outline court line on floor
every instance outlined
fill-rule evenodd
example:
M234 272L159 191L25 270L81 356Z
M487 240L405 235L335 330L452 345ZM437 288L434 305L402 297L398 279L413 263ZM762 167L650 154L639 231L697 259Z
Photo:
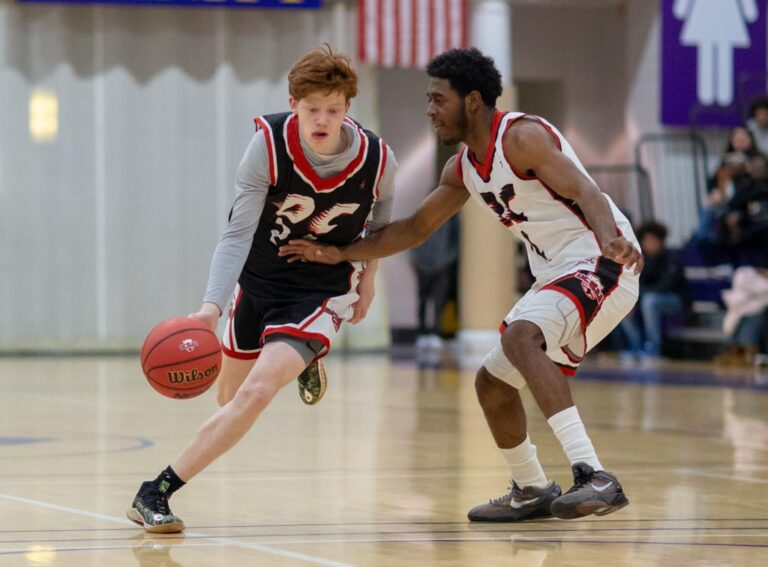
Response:
M477 535L506 534L510 537L530 537L522 534L534 534L538 538L543 534L553 534L577 538L590 534L599 533L605 538L626 537L628 531L638 537L655 538L676 538L694 536L703 538L732 537L750 537L761 538L768 537L768 529L764 526L755 527L735 526L707 527L662 527L640 528L606 528L593 526L581 528L550 528L526 529L522 527L493 528L482 528L474 526L463 529L433 529L346 531L324 531L283 533L263 533L229 534L224 536L190 533L184 536L185 541L202 540L215 541L224 537L229 540L269 538L279 538L279 542L294 543L283 538L305 538L314 537L337 538L381 537L390 536L456 534ZM87 537L59 538L0 540L0 544L17 544L32 543L51 544L111 542L129 541L130 537Z
M255 544L233 540L218 536L213 540L219 542L223 545L230 545L250 549L284 557L301 560L307 562L330 567L353 567L352 565L305 554L270 547L260 544ZM31 505L80 516L116 523L132 525L129 520L121 518L41 501L0 493L0 499ZM206 534L191 532L187 535L199 537Z
M362 522L326 522L304 523L270 524L232 524L189 526L191 530L213 529L217 530L275 528L307 528L357 526L462 526L474 525L467 521L404 521ZM591 517L568 522L569 524L576 522L589 525L618 524L669 523L675 522L684 523L723 522L768 522L768 518L758 517L741 518L643 518L623 519L595 518ZM126 528L83 528L49 529L7 530L0 529L0 534L25 533L49 533L110 532L135 531L136 527L133 523L128 523ZM526 521L527 526L549 525L557 520ZM657 528L636 528L640 530L668 529L663 527ZM703 529L728 529L729 525L718 528L700 528ZM695 527L674 529L701 529ZM616 528L629 530L634 528Z
M768 543L702 542L646 541L627 539L594 539L573 537L561 538L487 537L447 538L380 538L341 540L298 540L289 543L294 545L339 544L380 544L389 543L393 544L448 543L486 543L490 542L503 543L539 543L623 545L676 546L716 547L739 548L768 548ZM50 548L45 549L51 552L84 551L93 551L115 549L134 549L136 545L128 546L89 546ZM198 542L169 545L169 547L212 547L232 545L225 541L213 541L211 542ZM29 552L29 548L21 549L0 550L0 556L25 554ZM287 552L286 556L301 559L303 554ZM326 561L324 565L345 565L340 563ZM273 545L287 542L265 542ZM161 544L161 540L155 540L155 544ZM246 547L246 543L239 546Z
M761 484L768 484L768 480L734 475L727 475L707 472L691 469L680 468L675 471L677 473L683 475L699 476L709 478L732 481L738 481Z

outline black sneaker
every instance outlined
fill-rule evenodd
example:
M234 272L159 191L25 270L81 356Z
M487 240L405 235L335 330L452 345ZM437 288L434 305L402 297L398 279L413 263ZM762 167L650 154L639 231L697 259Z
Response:
M627 506L629 502L620 484L614 475L602 470L596 471L586 463L575 463L572 467L574 478L574 486L553 502L551 510L553 515L562 519L570 519L582 517L593 514L600 516L608 514Z
M514 481L509 493L473 508L468 514L469 521L477 522L515 522L534 519L551 517L550 507L553 501L561 495L561 489L554 481L550 481L546 487L542 488L527 486L521 489Z
M327 388L327 379L325 370L323 365L319 360L315 360L298 376L298 387L300 396L306 405L313 405L318 403L325 393Z
M149 533L174 533L183 531L185 527L183 521L172 513L168 504L168 497L163 489L163 482L159 488L153 483L148 481L143 483L130 508L126 512L128 519L141 526Z

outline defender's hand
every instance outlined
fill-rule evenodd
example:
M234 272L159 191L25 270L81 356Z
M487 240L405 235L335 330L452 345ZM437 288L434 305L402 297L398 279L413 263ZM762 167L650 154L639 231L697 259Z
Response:
M641 252L628 240L625 237L621 236L607 242L602 249L602 254L609 259L630 268L634 265L634 273L639 274L643 268L644 262Z
M289 263L300 261L306 261L324 264L337 264L343 261L340 249L334 246L324 245L305 239L290 240L289 243L280 247L278 255L282 257L287 257Z
M363 320L366 316L375 295L375 288L373 278L364 278L357 287L357 292L360 298L352 306L353 316L347 321L352 324L356 324Z

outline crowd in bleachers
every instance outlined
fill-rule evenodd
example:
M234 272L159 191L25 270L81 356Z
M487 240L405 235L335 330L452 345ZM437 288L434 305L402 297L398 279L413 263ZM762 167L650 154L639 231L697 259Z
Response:
M678 252L665 248L666 226L653 221L638 227L637 232L646 260L646 266L641 279L641 296L635 313L627 319L622 327L629 350L632 354L658 356L662 351L665 315L690 315L693 302L705 295L723 310L722 329L725 336L723 350L714 360L719 365L751 365L756 354L768 352L768 98L759 98L751 105L749 118L744 125L733 128L730 132L727 146L708 184L708 193L702 208L699 225L688 243ZM724 266L732 270L732 277L723 286L704 277L686 282L685 269L698 270Z

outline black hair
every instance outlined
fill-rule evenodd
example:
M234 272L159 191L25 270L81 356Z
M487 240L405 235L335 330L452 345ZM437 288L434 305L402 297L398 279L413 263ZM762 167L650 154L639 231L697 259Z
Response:
M768 97L762 96L756 98L751 102L749 112L749 117L754 117L758 109L768 109Z
M754 135L750 129L744 125L740 125L732 128L728 134L728 144L725 151L725 155L736 152L731 139L736 130L742 130L746 132L752 145L743 153L749 157L753 157L759 153Z
M495 107L496 99L502 94L502 85L501 76L494 63L493 59L484 55L476 48L467 49L452 49L436 56L428 64L426 68L427 73L430 77L448 80L453 90L463 97L474 91L478 91L485 105L491 108Z
M663 242L665 241L668 233L667 227L663 224L657 221L652 220L644 223L637 229L636 234L638 240L642 240L645 235L648 234L653 235Z

